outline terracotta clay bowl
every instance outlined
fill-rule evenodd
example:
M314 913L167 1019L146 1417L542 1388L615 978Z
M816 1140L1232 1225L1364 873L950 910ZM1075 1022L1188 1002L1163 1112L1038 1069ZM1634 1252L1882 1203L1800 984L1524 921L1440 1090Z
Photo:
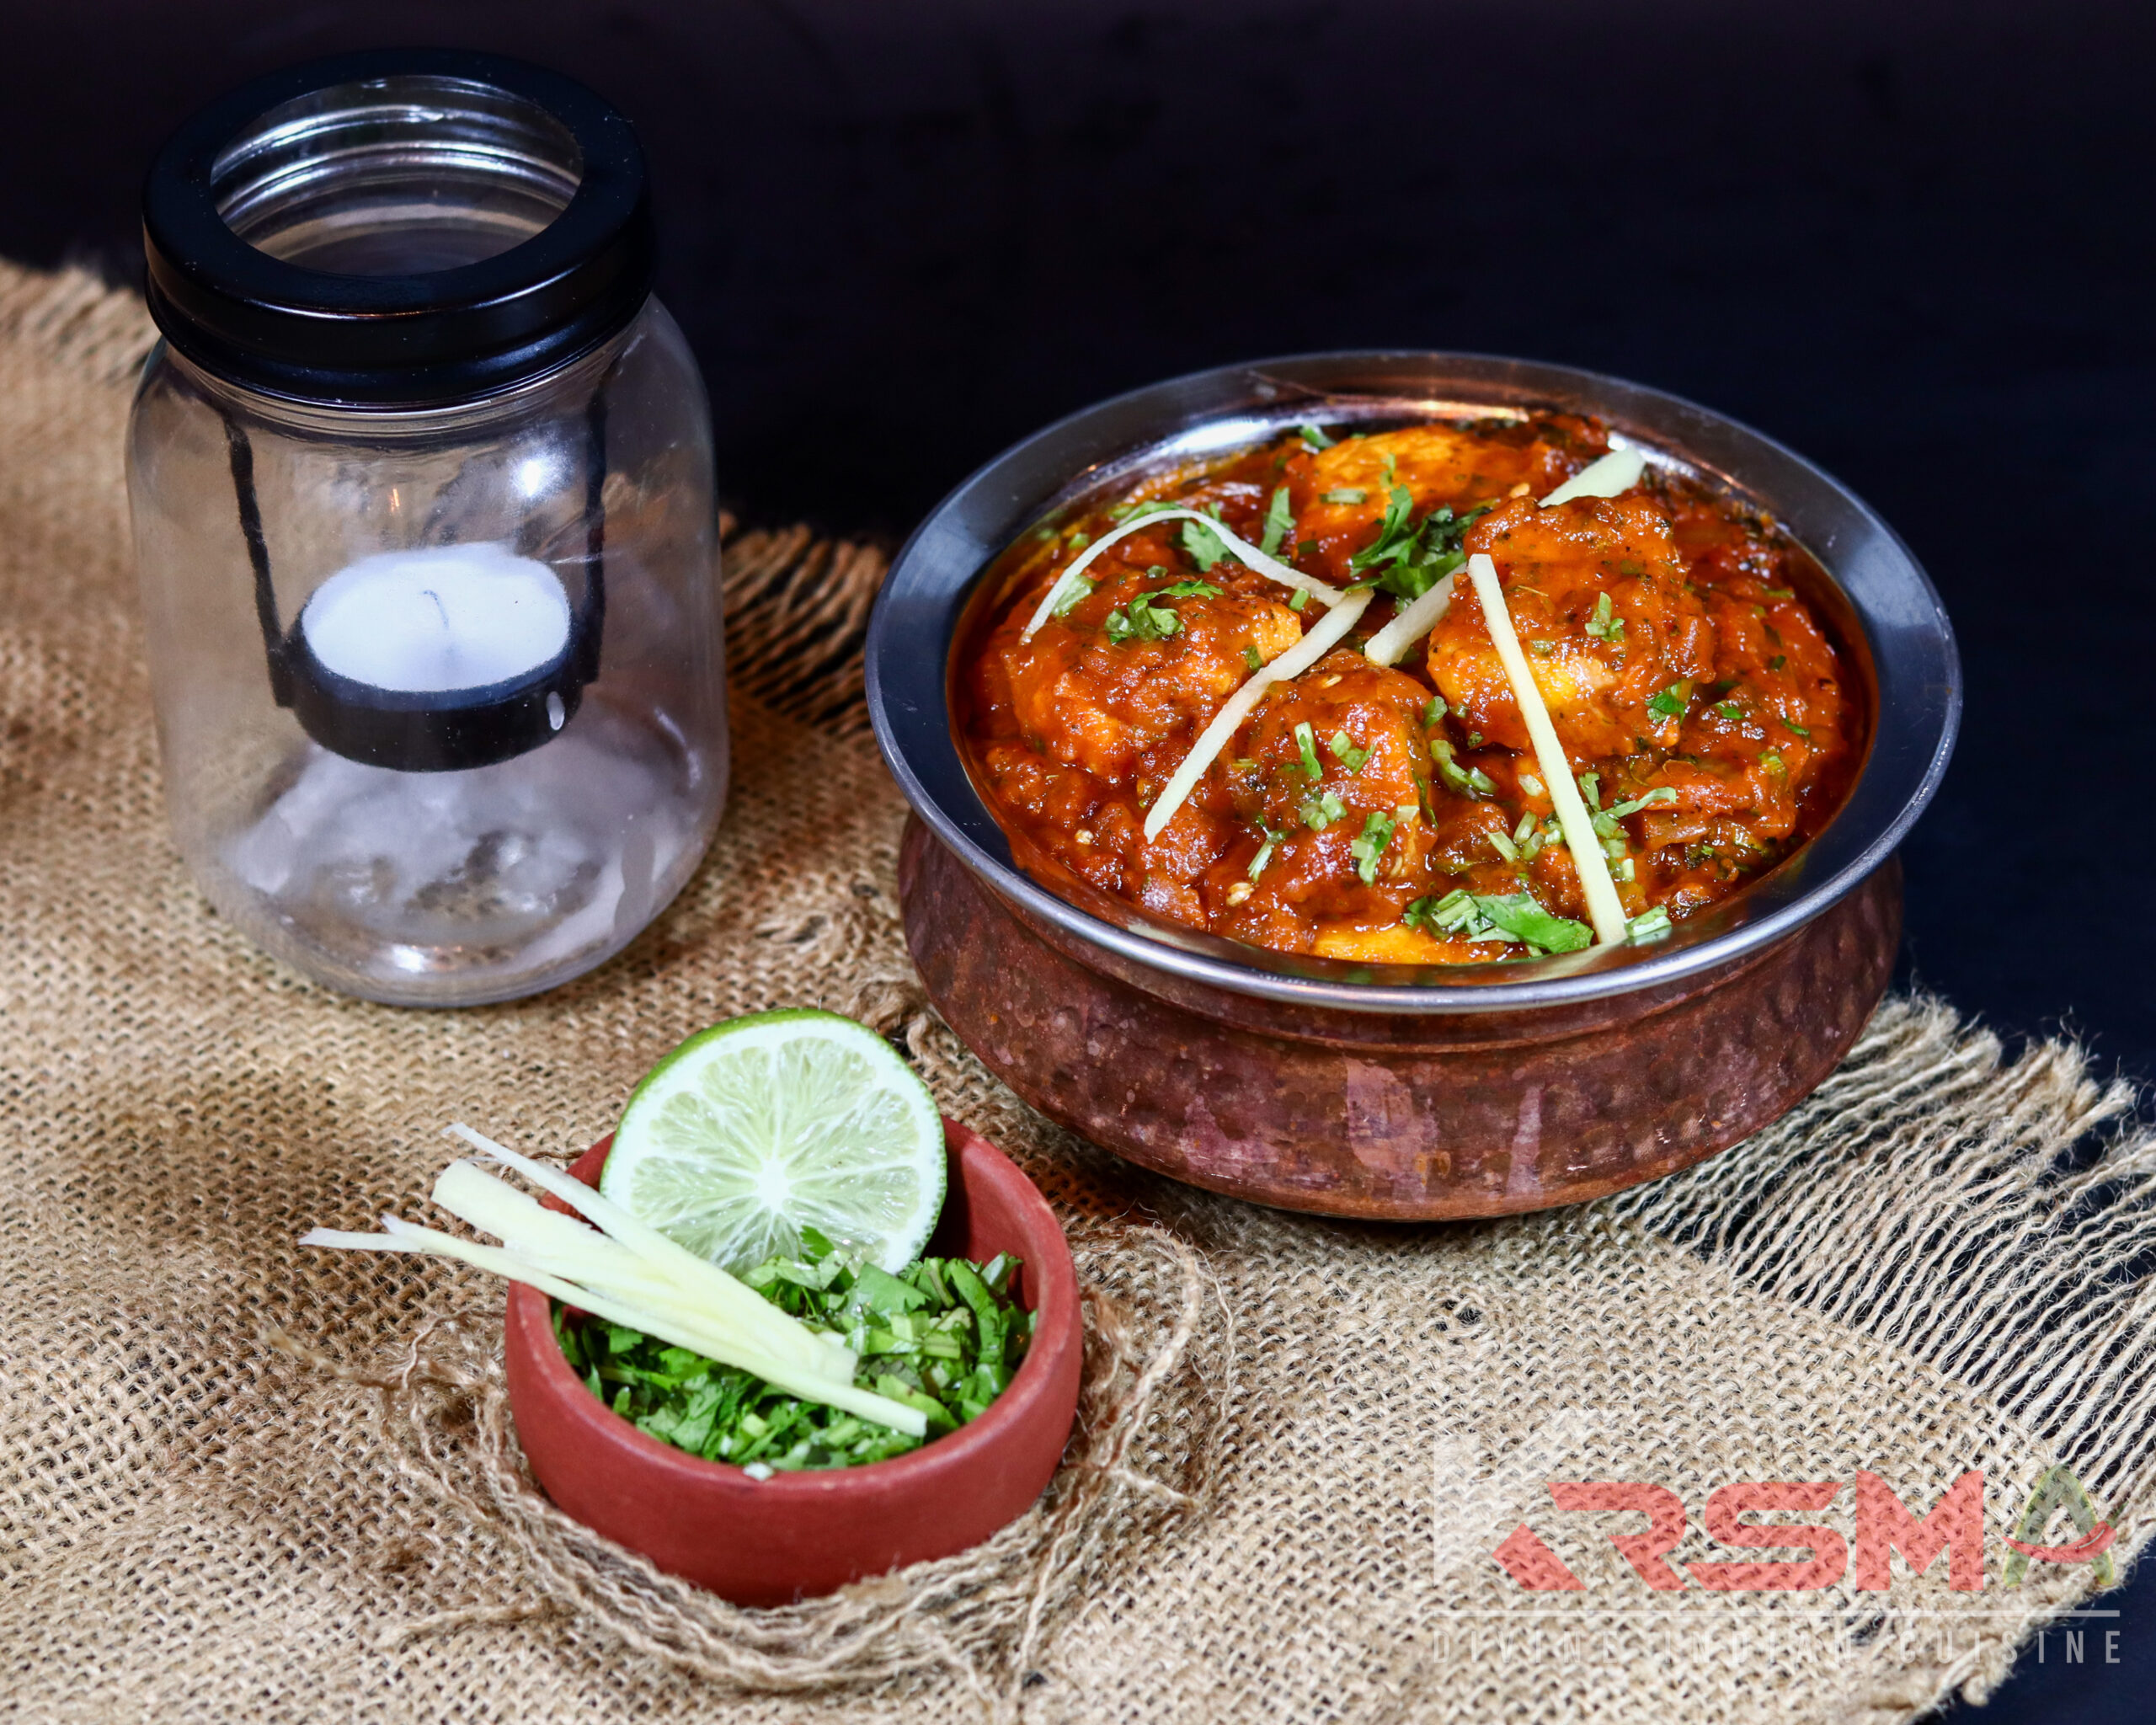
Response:
M1958 730L1961 687L1952 630L1926 574L1888 526L1849 490L1778 443L1699 406L1621 380L1514 360L1430 353L1339 353L1225 367L1145 388L1084 411L1011 448L947 497L904 547L880 593L867 644L867 695L880 748L913 809L899 866L905 929L927 991L951 1028L1029 1103L1122 1156L1191 1183L1287 1208L1356 1217L1407 1220L1490 1215L1588 1199L1694 1162L1760 1129L1805 1097L1845 1054L1888 984L1900 936L1901 879L1894 850L1938 788ZM1310 419L1371 424L1528 405L1597 414L1657 463L1721 487L1776 517L1812 557L1804 591L1837 639L1870 722L1864 761L1838 811L1809 842L1762 879L1651 947L1609 947L1510 964L1390 968L1271 953L1160 922L1107 899L1059 897L1023 873L970 777L951 718L952 664L1003 549L1038 521L1081 512L1146 471L1250 445Z
M695 1457L647 1435L605 1407L573 1372L555 1340L547 1296L513 1284L506 1303L505 1361L511 1411L533 1474L551 1500L569 1515L671 1573L742 1605L779 1605L975 1545L1027 1511L1054 1474L1075 1415L1083 1344L1075 1269L1059 1222L1027 1177L983 1137L947 1119L950 1195L928 1252L985 1262L1001 1251L1022 1258L1017 1298L1037 1318L1029 1350L1009 1386L979 1418L901 1457L846 1469L777 1473L760 1482L739 1467ZM611 1137L574 1164L573 1175L595 1187Z

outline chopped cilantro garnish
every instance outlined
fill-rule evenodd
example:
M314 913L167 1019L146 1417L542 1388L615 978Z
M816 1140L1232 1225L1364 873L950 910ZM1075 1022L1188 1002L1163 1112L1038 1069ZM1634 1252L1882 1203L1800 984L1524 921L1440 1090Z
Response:
M1059 617L1065 616L1093 593L1097 585L1091 579L1081 575L1066 582L1054 606L1054 614Z
M1458 935L1472 939L1499 930L1540 950L1563 952L1582 949L1592 942L1592 931L1584 924L1550 914L1527 892L1493 896L1474 895L1461 888L1437 899L1417 899L1403 913L1403 922L1438 937Z
M1296 724L1293 733L1300 753L1302 769L1306 777L1315 780L1322 777L1323 768L1317 754L1314 727L1306 721Z
M1723 702L1716 704L1712 710L1726 719L1735 721L1742 718L1742 710L1740 705L1733 702Z
M1277 554L1284 539L1292 538L1295 525L1289 510L1289 489L1284 485L1276 489L1272 494L1264 524L1259 547L1268 555Z
M979 1417L1012 1379L1032 1332L1032 1318L1010 1295L1017 1262L1005 1256L979 1267L960 1259L923 1258L895 1275L841 1253L811 1228L798 1259L770 1259L742 1278L767 1300L804 1322L839 1334L861 1357L855 1383L918 1408L928 1417L931 1438ZM881 1460L918 1449L922 1441L822 1404L801 1402L747 1373L624 1327L589 1319L573 1322L556 1306L554 1331L571 1369L600 1399L647 1434L695 1455L774 1471L839 1467Z
M1449 505L1434 510L1417 525L1412 520L1412 497L1405 488L1395 487L1376 539L1350 561L1354 570L1382 570L1374 579L1376 587L1408 601L1421 596L1441 578L1456 571L1466 560L1460 542L1468 527L1486 510L1487 505L1457 515Z
M1663 719L1681 718L1687 708L1693 688L1691 680L1679 681L1652 697L1647 703L1648 709L1656 718Z
M1387 508L1376 539L1351 560L1350 569L1359 572L1400 556L1413 534L1410 526L1412 512L1412 494L1405 488L1392 484L1388 493Z
M1108 613L1104 627L1111 644L1120 645L1132 640L1165 640L1177 634L1182 621L1174 611L1155 601L1168 598L1219 596L1223 589L1203 581L1186 580L1137 596ZM1156 576L1166 572L1157 569L1147 572Z
M1457 889L1439 898L1420 898L1409 904L1403 911L1402 922L1411 927L1419 927L1438 937L1468 930L1481 920L1472 895L1463 889Z
M1429 752L1446 786L1460 795L1495 795L1496 785L1481 768L1470 766L1464 767L1456 761L1454 746L1449 740L1440 737L1430 740Z
M1181 524L1179 541L1182 549L1202 572L1209 572L1212 567L1227 555L1225 545L1211 526L1198 521L1186 520Z
M1662 786L1652 788L1637 798L1617 803L1609 809L1593 812L1590 817L1594 832L1606 841L1618 841L1620 847L1613 855L1622 854L1620 820L1646 808L1676 800L1677 793L1672 787Z
M1313 830L1322 831L1347 814L1345 806L1333 792L1328 789L1306 798L1299 806L1299 814L1304 824Z
M1350 853L1356 860L1358 875L1367 884L1374 884L1378 863L1394 835L1396 823L1392 816L1374 811L1368 814L1362 834L1350 843Z
M1566 952L1582 949L1591 943L1593 934L1587 924L1554 916L1526 892L1499 896L1476 896L1476 907L1497 927L1546 951Z
M1614 616L1612 601L1607 592L1598 594L1594 611L1585 625L1587 634L1611 646L1620 644L1624 639L1625 626L1623 620Z
M1366 501L1368 494L1363 488L1336 488L1323 494L1321 501L1329 505L1358 505Z
M1133 640L1161 640L1171 637L1180 629L1180 620L1171 610L1148 606L1141 597L1127 608L1122 606L1112 611L1105 620L1105 631L1112 644L1123 645Z
M1298 427L1298 433L1304 444L1311 451L1321 451L1333 446L1336 441L1315 425L1305 423Z
M1672 932L1673 925L1666 907L1657 905L1629 920L1627 927L1629 939L1635 943L1646 943L1667 937Z
M1350 774L1358 773L1370 753L1369 750L1354 746L1348 734L1343 731L1337 731L1327 740L1327 749Z
M1639 798L1615 804L1607 813L1614 819L1622 819L1657 804L1673 803L1677 800L1677 791L1671 785L1657 786L1642 793Z

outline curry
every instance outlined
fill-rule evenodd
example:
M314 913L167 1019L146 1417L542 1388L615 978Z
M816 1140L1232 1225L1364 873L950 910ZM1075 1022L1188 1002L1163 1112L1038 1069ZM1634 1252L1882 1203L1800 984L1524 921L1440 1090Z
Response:
M954 705L971 772L1024 869L1055 891L1084 886L1159 919L1275 951L1389 965L1470 963L1657 938L1785 860L1833 814L1860 758L1863 708L1822 611L1802 595L1824 589L1817 564L1774 522L1698 481L1644 464L1592 419L1551 414L1334 435L1315 426L1198 467L1157 477L1123 500L1034 534L1006 555L954 666Z

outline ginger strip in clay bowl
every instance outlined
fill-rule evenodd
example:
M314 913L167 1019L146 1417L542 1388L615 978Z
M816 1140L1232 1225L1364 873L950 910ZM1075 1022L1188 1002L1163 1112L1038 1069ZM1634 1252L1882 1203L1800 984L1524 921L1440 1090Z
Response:
M900 867L907 937L930 992L952 1027L1029 1101L1122 1156L1193 1183L1297 1210L1399 1219L1501 1214L1588 1199L1695 1162L1777 1118L1832 1070L1886 987L1899 935L1898 844L1944 773L1959 718L1959 674L1951 626L1924 574L1888 527L1845 488L1778 444L1696 405L1619 380L1523 361L1438 354L1331 354L1219 369L1112 399L1017 445L947 498L900 553L871 625L868 690L880 744L913 808Z

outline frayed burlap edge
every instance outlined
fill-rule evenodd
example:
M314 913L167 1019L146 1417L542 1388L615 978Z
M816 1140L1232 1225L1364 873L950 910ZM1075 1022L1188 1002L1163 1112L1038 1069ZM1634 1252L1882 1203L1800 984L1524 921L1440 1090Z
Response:
M1793 1113L1710 1162L1603 1200L1588 1213L1604 1226L1635 1226L1694 1253L1751 1292L1869 1337L1989 1403L2025 1455L2071 1468L2116 1527L2115 1572L2123 1580L2156 1535L2156 1135L2139 1088L2124 1078L2097 1079L2088 1049L2068 1039L2033 1040L2011 1058L2004 1041L1935 997L1886 1001L1844 1064ZM1983 1596L2000 1618L1979 1645L1955 1658L1913 1657L1890 1680L1850 1694L1847 1717L1881 1725L1955 1696L1981 1703L2004 1681L2022 1648L2100 1591L2095 1570L2077 1566Z

